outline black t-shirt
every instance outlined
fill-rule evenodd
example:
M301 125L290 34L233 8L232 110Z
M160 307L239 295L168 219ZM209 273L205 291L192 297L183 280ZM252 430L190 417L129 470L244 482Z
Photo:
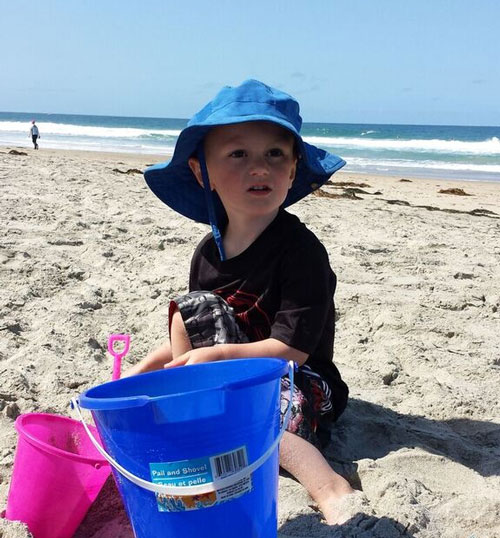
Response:
M244 252L226 261L221 261L212 234L208 234L199 244L192 258L189 287L190 291L206 290L214 292L224 298L235 311L237 322L251 342L274 338L309 355L307 365L324 378L331 388L335 418L339 416L346 406L348 390L333 362L334 326L335 322L333 297L336 285L336 277L330 267L327 252L315 235L295 216L281 209L276 218Z

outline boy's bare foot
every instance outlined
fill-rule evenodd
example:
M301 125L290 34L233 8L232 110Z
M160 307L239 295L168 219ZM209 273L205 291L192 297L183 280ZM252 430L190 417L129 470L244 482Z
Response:
M328 525L340 525L347 522L357 514L360 513L371 515L373 511L367 498L363 492L359 491L355 491L352 493L348 493L338 497L326 500L318 505Z

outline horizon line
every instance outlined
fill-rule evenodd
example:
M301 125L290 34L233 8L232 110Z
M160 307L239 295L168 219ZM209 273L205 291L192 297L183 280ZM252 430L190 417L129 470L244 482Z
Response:
M500 128L500 125L494 125L472 124L467 125L463 124L439 123L402 123L398 122L394 123L353 122L337 122L303 121L303 124L320 124L343 125L398 126L414 126L451 127L473 127ZM37 114L42 115L76 116L87 117L118 118L150 119L167 120L174 120L188 122L189 118L168 117L156 116L134 116L128 115L120 116L116 115L96 114L67 113L49 112L0 111L0 114L23 114L36 116Z

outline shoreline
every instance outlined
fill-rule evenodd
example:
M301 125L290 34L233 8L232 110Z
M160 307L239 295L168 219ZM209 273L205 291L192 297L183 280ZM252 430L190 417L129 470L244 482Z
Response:
M172 158L172 153L163 154L103 151L76 149L56 149L50 148L35 150L30 146L0 145L0 153L7 152L12 149L27 152L32 155L37 153L56 156L64 155L70 157L86 158L90 160L95 159L106 161L131 161L135 163L147 163L143 166L147 166L167 161ZM409 173L390 172L384 173L368 171L362 172L345 170L345 168L334 174L334 177L340 177L348 176L361 179L363 178L372 177L391 179L407 179L430 182L443 181L448 183L469 184L474 183L497 184L500 188L500 177L497 179L486 179L482 178L472 179L468 179L461 177L452 178L445 175L437 177L432 177Z

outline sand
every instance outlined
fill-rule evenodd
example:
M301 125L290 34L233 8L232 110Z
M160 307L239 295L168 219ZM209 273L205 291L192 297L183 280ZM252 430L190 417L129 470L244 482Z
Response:
M366 494L369 504L343 527L327 527L303 488L289 477L280 477L279 502L279 537L342 537L491 538L500 536L500 283L500 183L462 182L339 174L322 191L325 196L310 196L292 208L325 244L338 279L335 361L352 391L349 407L332 430L332 442L326 452L330 463ZM0 315L0 507L5 507L16 442L14 419L22 412L43 411L70 415L69 398L110 378L112 365L105 349L109 332L132 333L132 347L124 366L134 363L166 338L168 298L186 290L191 251L208 229L173 213L149 192L140 173L122 173L162 159L149 156L19 149L28 155L11 155L8 148L0 148L0 180L2 189L0 255L2 308ZM131 538L133 534L111 480L79 529L76 538ZM15 538L30 536L22 525L0 520L0 536ZM439 193L439 189L462 188L469 196Z

